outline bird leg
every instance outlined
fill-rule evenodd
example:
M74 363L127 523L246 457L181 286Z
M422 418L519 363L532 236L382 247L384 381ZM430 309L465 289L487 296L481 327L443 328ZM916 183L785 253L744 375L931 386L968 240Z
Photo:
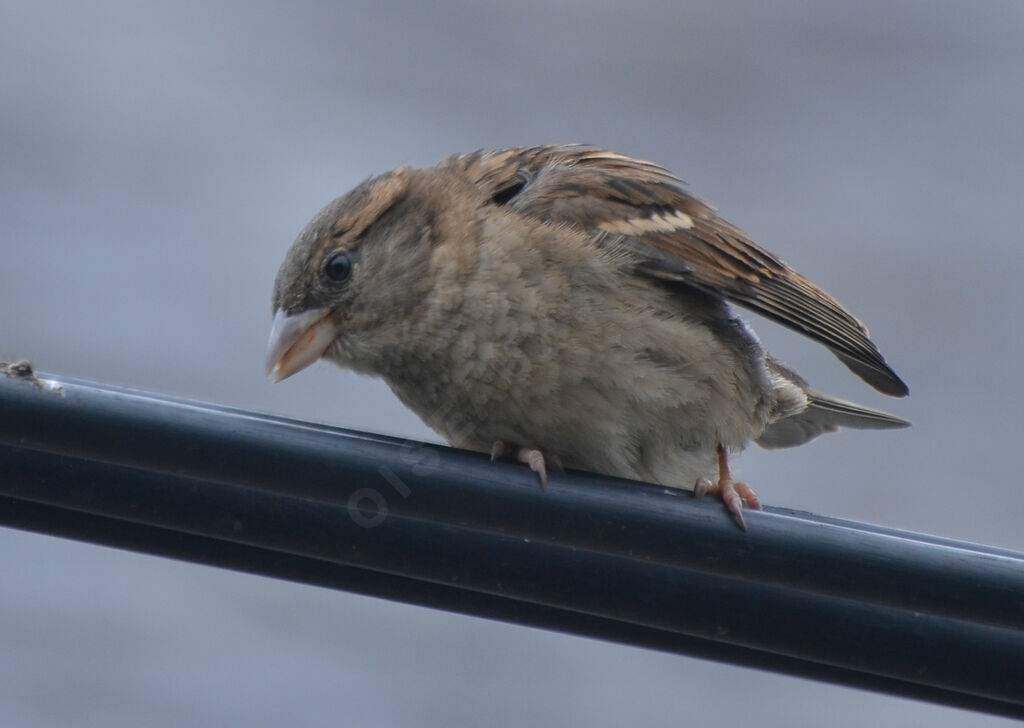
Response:
M761 501L751 487L745 483L733 480L729 469L726 450L722 445L718 445L717 449L719 473L718 483L713 483L706 477L698 478L694 488L694 497L701 497L707 494L714 494L719 495L742 529L747 529L743 513L743 499L745 499L750 507L756 510L761 510L762 506Z
M501 458L509 457L529 466L538 476L542 490L547 488L547 470L549 466L553 472L562 472L563 468L560 459L554 453L546 452L540 449L528 448L510 444L502 440L496 440L492 446L490 453L492 463Z

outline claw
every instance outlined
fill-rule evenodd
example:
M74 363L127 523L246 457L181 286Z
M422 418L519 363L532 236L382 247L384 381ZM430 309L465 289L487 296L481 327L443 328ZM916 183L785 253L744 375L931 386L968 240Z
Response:
M528 465L538 476L542 490L547 488L547 473L549 469L555 472L563 472L563 467L560 458L555 454L538 449L522 447L510 444L502 440L496 440L492 446L490 452L490 458L492 462L508 457L513 458L519 462Z
M516 458L522 463L526 464L538 475L542 489L547 489L547 473L544 455L542 451L535 449L519 448L516 454Z
M762 504L756 493L748 484L741 482L735 482L734 484L736 491L742 498L746 500L748 507L749 507L755 510L762 510Z
M743 502L735 487L740 484L735 483L730 479L719 481L720 495L727 509L731 512L741 528L745 531L747 528L743 514Z
M508 455L509 451L508 445L502 440L496 440L493 444L490 451L490 459L492 463Z
M733 481L729 470L725 448L718 445L719 479L716 484L706 477L699 477L695 484L693 492L695 497L702 497L708 494L715 494L719 496L740 527L746 532L747 528L743 514L743 500L745 499L749 507L756 510L762 510L762 504L759 498L752 488L745 483Z

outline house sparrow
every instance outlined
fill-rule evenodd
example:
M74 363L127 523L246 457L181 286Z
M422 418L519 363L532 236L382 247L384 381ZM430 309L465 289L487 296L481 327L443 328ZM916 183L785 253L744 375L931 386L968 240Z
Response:
M752 441L769 448L795 446L839 427L902 428L906 420L822 394L766 351L728 304L738 303L824 344L855 373L882 393L903 397L909 391L869 339L867 329L839 303L683 188L683 183L657 164L582 145L548 145L454 156L429 169L400 168L368 180L326 206L297 237L276 276L266 374L278 382L323 357L343 367L383 378L403 403L454 446L517 459L534 469L544 486L548 468L569 467L719 495L744 529L742 502L761 508L753 489L732 479L727 458Z

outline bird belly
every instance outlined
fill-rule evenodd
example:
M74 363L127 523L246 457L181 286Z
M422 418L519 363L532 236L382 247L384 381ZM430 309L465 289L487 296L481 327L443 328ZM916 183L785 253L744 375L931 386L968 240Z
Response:
M721 444L736 452L761 433L765 423L764 390L756 375L745 381L741 374L757 366L737 366L733 359L737 354L698 327L670 325L671 346L661 347L657 336L632 330L605 331L603 336L560 337L504 341L457 341L421 365L423 376L388 382L400 399L452 445L487 453L496 441L543 450L557 455L566 467L692 490L697 477L717 478L716 447ZM695 336L703 338L688 350L681 341Z

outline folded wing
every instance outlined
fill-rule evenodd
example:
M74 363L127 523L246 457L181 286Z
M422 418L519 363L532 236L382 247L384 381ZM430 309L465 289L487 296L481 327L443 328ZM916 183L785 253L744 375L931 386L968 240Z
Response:
M454 158L449 162L462 168L494 203L546 222L576 226L600 238L604 244L625 246L637 256L639 270L649 276L688 285L740 304L824 344L851 370L881 392L895 396L906 396L909 388L887 364L863 324L830 295L792 269L778 257L754 243L743 231L719 217L712 207L684 190L682 181L653 163L582 145L544 146L475 153Z

